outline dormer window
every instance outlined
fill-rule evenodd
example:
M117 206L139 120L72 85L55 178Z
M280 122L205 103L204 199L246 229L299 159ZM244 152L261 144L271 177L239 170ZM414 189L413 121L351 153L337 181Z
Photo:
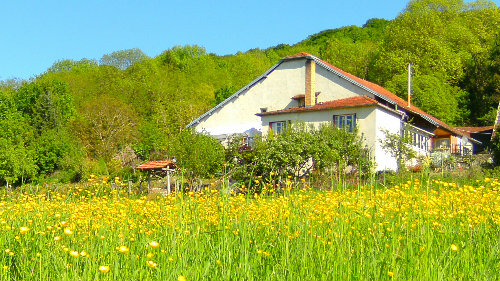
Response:
M298 103L297 107L305 107L305 94L300 94L302 95L296 95L292 97L292 99L297 101ZM315 104L318 104L317 99L317 98L320 93L321 92L316 92L315 95Z

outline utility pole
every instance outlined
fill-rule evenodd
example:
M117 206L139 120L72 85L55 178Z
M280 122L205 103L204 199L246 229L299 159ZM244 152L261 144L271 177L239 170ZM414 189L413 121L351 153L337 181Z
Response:
M410 62L408 65L408 107L411 107L411 103L412 87L412 65Z

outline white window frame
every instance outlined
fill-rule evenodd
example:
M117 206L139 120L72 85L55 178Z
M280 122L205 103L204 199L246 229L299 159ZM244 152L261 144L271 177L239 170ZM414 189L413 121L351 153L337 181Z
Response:
M353 132L356 127L357 120L356 119L356 114L354 113L352 114L333 115L333 123L337 128L341 129L345 129L350 132Z
M269 129L273 132L277 134L279 134L283 132L288 128L288 123L291 121L276 121L272 122L269 122Z

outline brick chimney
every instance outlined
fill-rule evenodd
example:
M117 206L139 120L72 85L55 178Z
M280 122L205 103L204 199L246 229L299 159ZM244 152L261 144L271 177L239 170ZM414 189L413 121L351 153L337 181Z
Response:
M305 87L305 107L311 107L315 105L316 101L316 65L314 61L315 60L309 59L306 62L306 66Z

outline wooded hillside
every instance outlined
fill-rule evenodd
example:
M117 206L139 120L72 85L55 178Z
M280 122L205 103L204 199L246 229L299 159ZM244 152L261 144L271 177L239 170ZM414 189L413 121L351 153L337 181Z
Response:
M492 125L500 97L500 10L493 2L479 1L466 3L462 0L413 0L395 20L369 19L363 27L351 26L322 31L294 45L281 44L264 50L254 49L227 56L210 55L200 46L177 46L151 58L138 49L124 50L104 55L99 61L91 59L57 61L44 73L29 81L5 80L0 86L0 183L14 183L29 180L42 180L48 176L58 181L77 181L93 173L107 174L126 171L133 161L164 158L169 155L168 147L189 122L251 81L285 56L301 52L311 53L348 72L381 85L405 98L407 86L407 64L414 63L414 104L451 125L471 126Z

